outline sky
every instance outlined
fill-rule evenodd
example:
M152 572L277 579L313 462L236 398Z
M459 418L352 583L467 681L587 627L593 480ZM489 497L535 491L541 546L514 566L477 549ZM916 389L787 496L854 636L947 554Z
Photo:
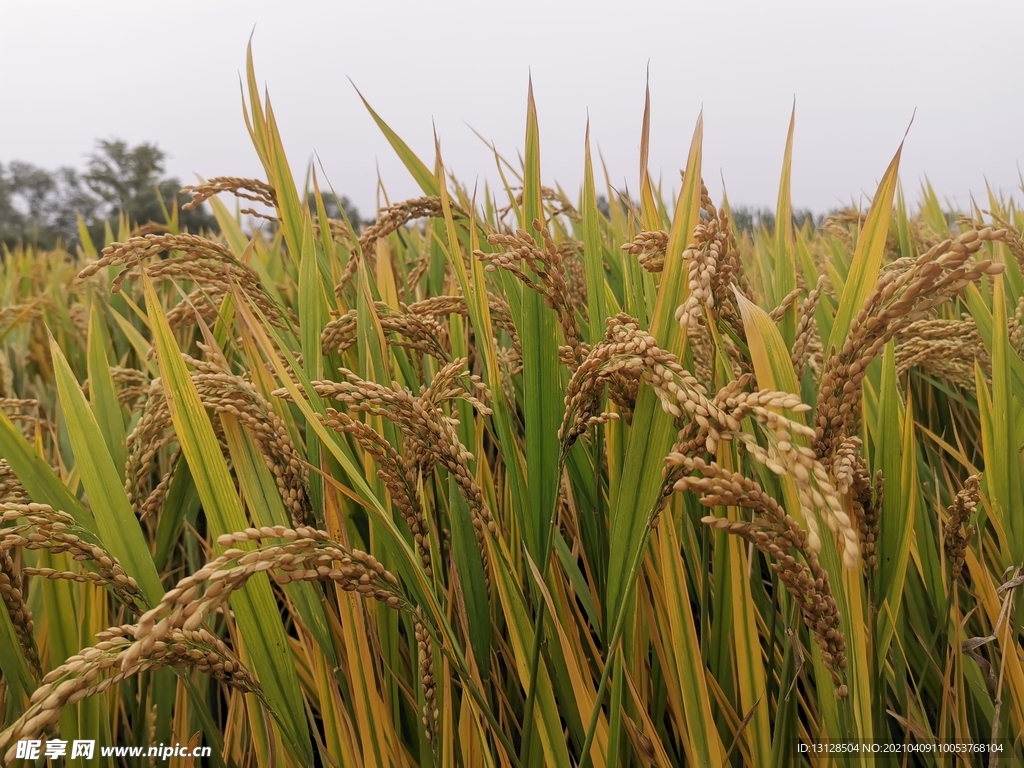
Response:
M467 186L500 185L493 153L474 130L513 162L524 146L527 88L531 75L540 122L542 181L576 196L582 184L585 131L589 117L595 162L600 151L615 189L637 189L645 82L649 76L652 108L649 171L668 191L677 189L696 121L704 113L703 173L713 198L720 201L724 185L732 205L775 206L790 110L796 109L792 178L792 205L820 212L869 199L910 124L900 166L907 197L914 201L926 176L942 197L961 207L990 187L1020 199L1024 148L1024 1L814 2L602 2L459 2L455 0L347 2L203 0L110 2L83 0L0 0L0 162L23 160L45 167L82 166L98 138L156 142L169 156L167 171L187 183L220 175L265 177L244 125L240 82L251 35L258 82L268 91L298 183L315 157L332 189L351 198L365 216L377 207L379 177L392 202L419 195L418 188L364 108L354 87L431 168L436 128L446 166Z

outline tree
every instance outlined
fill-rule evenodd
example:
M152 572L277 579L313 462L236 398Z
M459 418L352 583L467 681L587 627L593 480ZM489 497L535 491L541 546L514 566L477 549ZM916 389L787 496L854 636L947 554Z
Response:
M16 202L17 191L10 173L0 163L0 241L7 243L17 241L21 234L24 226L22 213L18 209Z
M180 207L188 198L178 196L182 184L175 178L160 179L165 169L166 154L154 144L146 143L130 148L124 140L98 140L97 150L88 157L88 171L83 177L84 182L107 209L108 216L115 216L122 210L133 224L143 225L152 222L162 223L165 219L161 202L166 205L177 199ZM179 224L193 232L214 227L216 222L204 207L191 211L179 211Z
M775 212L768 208L753 208L746 206L739 206L731 209L732 225L736 232L753 232L764 228L770 233L774 233L776 219ZM809 224L812 228L820 226L824 219L823 215L816 216L810 209L797 209L792 212L793 225L798 229L802 228L805 224Z
M59 235L64 242L69 244L78 241L78 215L86 222L95 222L101 214L99 201L92 195L84 184L78 171L69 167L59 168L55 174L56 190L49 214L49 223L52 230Z
M78 238L76 212L88 220L94 218L97 210L97 202L82 185L80 177L74 169L65 167L52 172L24 162L14 161L5 169L0 165L0 240L10 246L20 242L43 248L54 248L59 238L66 243Z
M358 210L348 197L343 195L338 198L332 193L321 190L321 196L329 219L342 219L341 211L344 210L346 216L354 229L358 234L362 221ZM311 212L315 214L317 209L315 196L315 192L310 192L307 197L307 203Z
M120 140L102 140L88 159L84 175L69 166L50 171L26 162L14 161L5 167L0 163L0 241L12 248L19 243L52 250L59 242L70 248L78 239L78 215L84 220L94 241L102 241L104 222L115 220L123 211L133 225L166 222L162 202L169 212L176 201L179 207L179 225L193 232L216 227L215 219L204 206L192 211L180 211L188 197L179 194L181 184L176 178L163 178L166 154L154 144L146 143L133 147Z

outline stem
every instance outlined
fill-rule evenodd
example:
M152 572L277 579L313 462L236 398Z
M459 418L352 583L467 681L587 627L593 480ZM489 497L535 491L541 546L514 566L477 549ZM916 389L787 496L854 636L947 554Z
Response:
M523 722L523 732L520 755L520 761L527 761L532 747L533 729L533 710L535 706L536 691L537 687L536 679L539 666L541 639L543 628L544 619L546 615L546 603L541 601L535 627L535 637L531 652L530 673L530 687L524 707Z
M528 761L533 739L533 711L535 707L537 684L537 674L540 662L540 654L547 603L539 596L535 595L539 604L534 631L535 635L531 653L529 682L530 686L524 707L523 720L523 733L520 754L520 761ZM541 578L546 579L551 560L552 542L558 504L558 492L554 499L554 507L550 510L548 527L541 545L542 561L540 569ZM564 468L567 451L564 445L558 460L557 475L560 481Z
M513 746L504 730L492 711L490 704L476 685L468 668L468 664L462 654L453 643L451 649L434 635L434 627L425 622L424 626L431 635L432 640L444 655L454 664L460 675L465 689L477 703L492 729L496 738L500 741L513 765L517 768L521 768L522 764L517 757Z
M601 677L578 768L590 768L590 752L601 710L603 698L624 625L627 609L635 582L637 572L645 554L651 531L651 522L664 500L659 494L659 499L654 509L648 514L645 533L640 545L634 553L626 581L627 587L619 606L608 648L608 657Z

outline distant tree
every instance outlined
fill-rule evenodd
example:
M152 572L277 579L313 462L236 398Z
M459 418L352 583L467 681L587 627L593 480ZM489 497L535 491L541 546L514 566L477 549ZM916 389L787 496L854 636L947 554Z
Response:
M18 242L34 245L41 248L53 248L59 239L67 243L77 238L77 211L88 221L95 216L98 202L83 186L77 172L71 168L60 168L54 173L25 162L14 161L5 169L0 165L0 240L10 246Z
M370 223L363 221L357 208L346 196L342 195L337 198L332 192L321 190L321 195L328 217L332 219L342 219L342 208L357 234L362 223ZM314 192L309 192L307 202L311 212L315 213L317 209L316 201Z
M91 191L102 201L108 215L115 216L122 210L132 223L142 225L152 222L162 223L165 219L160 203L169 206L177 199L180 207L188 198L179 195L181 184L177 178L161 178L165 168L166 154L154 144L146 143L133 147L121 140L99 140L95 151L88 157L88 171L82 178ZM179 224L193 232L215 227L215 218L203 207L190 211L179 211Z
M755 208L744 206L739 206L731 208L732 223L735 230L741 232L753 232L765 228L770 234L774 234L776 219L775 212L767 207ZM798 229L803 227L807 222L813 227L820 226L825 216L817 215L808 209L797 209L792 212L792 219L794 227Z
M731 219L734 230L742 232L751 232L754 228L754 213L748 207L732 208L731 213L732 217Z
M78 241L78 215L87 223L94 222L101 216L101 204L84 184L78 171L68 166L57 170L54 174L56 189L50 209L50 227L66 244Z
M770 231L774 231L775 213L767 208L754 208L747 206L731 207L732 224L735 230L741 232L753 232L759 230L763 227L767 227Z
M51 202L56 189L56 178L48 172L28 163L16 161L11 163L9 172L14 192L19 196L24 206L25 222L37 226L43 224Z
M624 193L620 193L615 196L615 201L622 214L628 216L631 211L639 211L640 207L639 202L634 200ZM612 210L610 200L604 195L597 195L596 200L596 204L599 212L606 218L610 219Z
M179 209L189 199L179 193L181 184L176 178L164 178L166 154L154 144L146 143L133 147L120 140L98 141L96 149L88 158L87 171L83 174L68 166L50 171L26 162L13 161L5 167L0 163L0 241L10 247L20 243L46 249L54 248L59 241L69 248L79 239L78 216L83 218L95 242L103 237L104 221L115 221L123 210L133 225L166 222L160 200L170 209L177 201L180 225L192 232L215 228L215 219L204 206L190 212Z
M7 242L9 238L13 236L15 229L20 229L20 215L14 204L14 191L10 180L4 166L0 163L0 241Z
M820 214L816 214L809 209L795 209L793 213L794 226L798 228L803 228L806 224L813 228L819 227L824 221L825 216Z

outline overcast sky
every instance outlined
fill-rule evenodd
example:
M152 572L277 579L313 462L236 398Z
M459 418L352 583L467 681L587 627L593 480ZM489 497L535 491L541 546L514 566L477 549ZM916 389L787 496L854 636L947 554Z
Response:
M540 121L543 183L559 182L575 197L582 180L584 133L589 111L594 150L603 153L614 186L636 188L645 74L649 62L652 105L650 171L674 190L700 109L705 116L704 175L717 201L723 177L732 203L774 206L790 108L797 101L792 193L794 205L822 211L871 194L917 109L900 167L904 187L913 200L926 173L940 194L963 206L971 193L984 195L985 183L1021 199L1019 168L1024 166L1024 7L1020 0L951 2L646 2L635 0L460 2L453 0L352 2L195 0L112 2L81 0L0 0L0 163L20 159L46 167L82 166L97 137L155 142L170 155L168 171L190 184L199 175L263 176L243 123L239 80L251 31L258 79L268 88L297 180L316 152L335 190L352 198L365 216L374 208L377 169L393 202L418 194L417 188L369 117L347 78L351 79L385 120L432 167L435 124L447 166L468 184L498 181L492 153L471 131L471 125L513 161L523 145L528 76L532 74Z

